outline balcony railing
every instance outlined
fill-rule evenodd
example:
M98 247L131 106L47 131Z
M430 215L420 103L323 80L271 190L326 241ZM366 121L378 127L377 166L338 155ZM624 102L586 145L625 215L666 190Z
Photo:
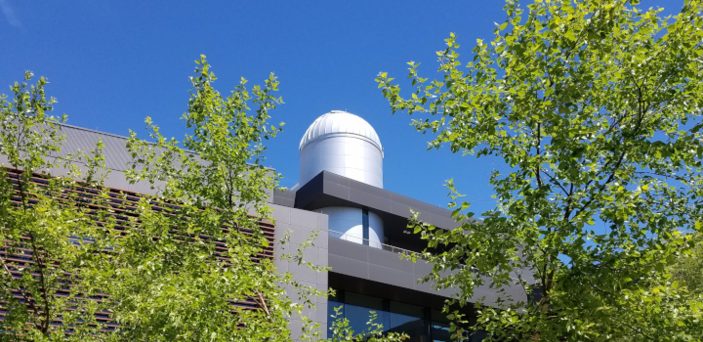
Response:
M329 236L335 238L352 242L365 245L399 254L412 255L419 259L424 259L420 253L413 251L390 245L376 241L372 241L365 238L344 233L332 230L329 230Z

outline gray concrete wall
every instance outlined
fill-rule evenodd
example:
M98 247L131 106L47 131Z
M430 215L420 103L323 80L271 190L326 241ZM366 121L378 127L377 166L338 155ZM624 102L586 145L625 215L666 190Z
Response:
M303 265L278 259L282 253L294 253L300 243L306 242L314 231L318 231L318 235L311 246L304 250L302 259L324 267L328 266L328 216L323 214L297 209L274 204L270 204L274 210L272 216L275 221L276 228L274 250L276 257L275 265L280 273L290 272L294 280L318 290L325 291L328 287L328 272L316 272ZM327 324L327 298L314 298L316 307L303 309L303 315L320 324L320 335L326 338ZM299 317L292 317L290 324L292 338L297 341L301 333L302 323ZM288 294L295 302L297 297L297 291L290 286L284 286ZM290 235L289 243L284 245L279 242L284 238L287 231Z

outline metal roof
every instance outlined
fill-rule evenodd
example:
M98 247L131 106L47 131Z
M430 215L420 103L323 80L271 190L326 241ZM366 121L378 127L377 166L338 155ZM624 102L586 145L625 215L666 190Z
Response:
M317 118L309 127L302 138L298 149L301 150L308 144L316 140L335 134L347 134L359 137L370 142L383 152L382 146L379 138L373 127L364 119L354 114L338 110L334 110Z
M105 157L105 163L108 168L115 171L123 171L128 169L128 165L132 158L125 144L129 138L127 137L61 123L63 124L56 124L61 133L65 138L60 155L73 154L79 151L89 152L94 150L99 139L102 139L104 145L103 149L103 153ZM186 152L191 153L196 155L196 159L199 159L196 152L184 150ZM266 169L275 170L272 168L266 167Z
M78 151L89 152L94 150L99 139L102 139L104 145L103 150L106 165L109 169L117 171L123 171L127 169L128 164L132 159L130 154L126 146L127 137L107 133L70 125L66 124L58 124L57 126L61 134L65 136L65 140L62 146L61 155L78 153Z

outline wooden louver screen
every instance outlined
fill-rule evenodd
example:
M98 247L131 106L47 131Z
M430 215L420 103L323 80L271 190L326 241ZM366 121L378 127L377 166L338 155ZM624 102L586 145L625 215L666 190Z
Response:
M137 216L133 211L140 199L146 195L113 188L104 188L107 192L109 197L108 202L112 215L118 224L113 228L118 230L131 229L127 223L130 217ZM7 241L0 243L0 257L14 278L22 278L23 272L19 270L37 262L29 248L19 248L20 253L8 254ZM269 222L259 221L258 224L269 243L258 255L252 257L252 261L257 262L264 258L271 259L273 257L275 226ZM15 186L15 191L11 200L13 204L20 205L21 201L18 187L21 171L16 169L6 169L5 175ZM253 298L252 299L232 302L232 312L239 310L257 310L261 308ZM114 328L116 324L111 320L109 312L96 314L96 320L103 323L106 329ZM47 181L47 175L34 174L30 181L40 187L46 187ZM152 209L156 211L171 210L178 205L172 204L153 205ZM64 190L78 192L85 194L97 193L95 189L78 187ZM0 301L0 321L4 320L8 313L7 302ZM9 289L15 298L29 307L19 289ZM228 249L223 241L215 240L216 250L217 255ZM63 202L67 205L78 205L77 197L68 196ZM69 291L65 289L57 289L54 296L66 296ZM105 295L97 295L90 298L99 302ZM62 324L59 317L52 324ZM30 204L37 202L30 199ZM32 277L37 277L37 274L32 274ZM93 209L107 209L97 207Z

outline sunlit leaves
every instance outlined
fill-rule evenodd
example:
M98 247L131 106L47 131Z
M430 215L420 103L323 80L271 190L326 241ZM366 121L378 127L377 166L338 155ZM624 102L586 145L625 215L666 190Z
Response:
M392 110L425 115L411 122L418 131L433 137L427 148L449 147L453 152L498 157L509 169L492 172L489 180L498 200L498 207L482 214L483 222L472 221L464 209L453 212L462 227L439 235L417 221L416 229L430 245L447 246L447 251L433 257L437 264L433 279L444 269L472 265L456 275L443 275L437 284L461 288L460 300L471 302L476 286L493 284L501 288L518 285L539 294L541 301L495 304L499 308L525 309L517 324L505 317L505 311L482 310L479 326L490 331L496 340L606 340L636 335L638 341L656 333L657 339L685 339L701 329L700 311L686 309L699 304L682 289L663 291L669 279L668 267L687 246L678 232L701 230L701 137L699 131L703 98L701 1L688 1L678 16L663 18L660 9L639 9L635 1L591 0L587 1L536 1L523 8L518 1L508 1L505 8L509 18L496 28L493 41L477 40L470 63L461 65L454 33L446 41L446 49L438 52L440 78L425 86L416 64L411 64L409 74L414 90L407 100L385 72L376 78ZM519 271L535 276L535 282L518 280L514 274ZM653 308L638 305L644 300L661 303ZM660 290L653 296L647 295L651 286ZM453 198L458 190L448 184Z
M35 85L27 85L33 74L27 72L23 83L12 86L13 97L10 102L4 94L0 99L0 154L7 158L0 173L0 295L0 301L4 307L3 318L0 322L0 341L32 340L37 341L79 340L98 341L96 337L106 325L96 318L107 308L104 303L91 299L102 294L91 276L102 269L105 254L114 236L109 231L115 223L109 212L93 209L105 205L107 196L100 189L92 188L100 183L106 175L101 140L91 152L79 151L72 156L60 151L64 140L59 123L65 121L65 116L59 120L49 115L55 100L46 98L44 87L48 82L41 77Z

